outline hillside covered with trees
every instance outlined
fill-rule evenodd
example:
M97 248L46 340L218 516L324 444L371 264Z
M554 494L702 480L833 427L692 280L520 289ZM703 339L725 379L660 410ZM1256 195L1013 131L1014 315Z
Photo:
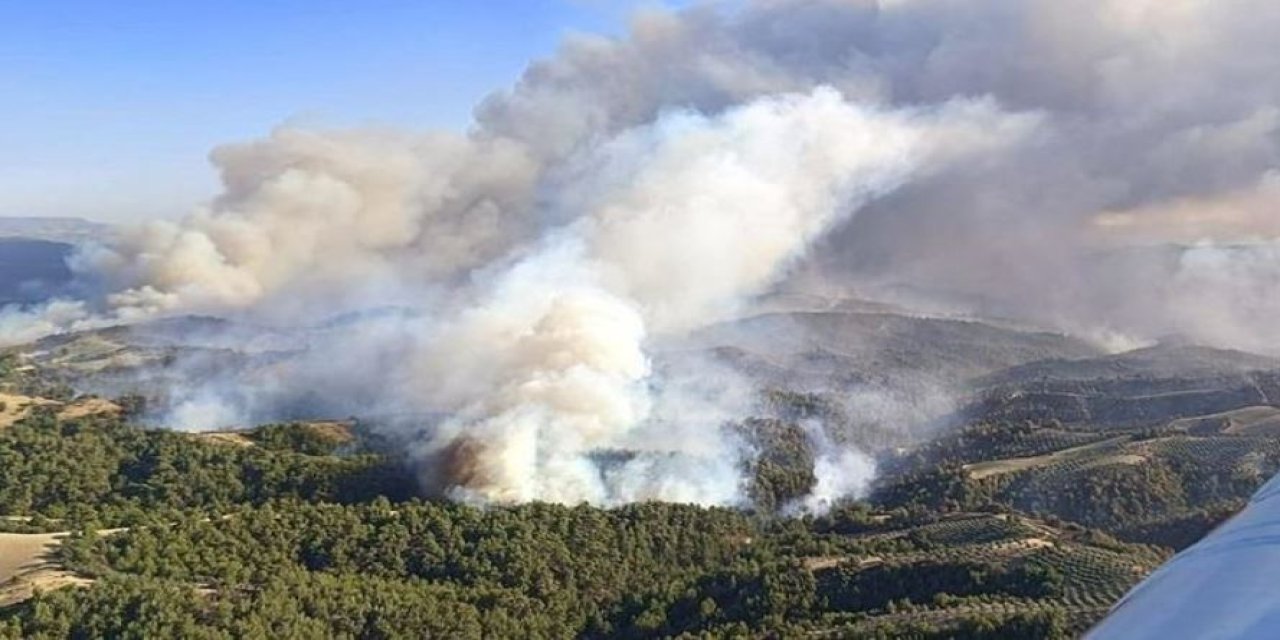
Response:
M138 428L113 415L60 420L51 411L40 411L0 432L0 509L32 518L6 524L14 531L70 530L56 553L58 564L86 580L85 586L39 593L0 612L0 637L539 637L788 636L821 631L871 637L1067 637L1103 615L1110 603L1168 555L1167 548L1122 542L1097 530L1012 512L989 503L969 512L960 504L928 509L924 501L850 503L822 517L787 517L766 509L711 509L658 503L606 509L539 504L485 509L413 498L413 479L394 457L334 441L333 425L278 424L220 438ZM778 449L758 475L783 488L804 484L804 451L784 451L796 441L760 422L751 429ZM785 495L770 495L761 505L779 504Z
M1065 638L1083 633L1146 574L1227 518L1280 466L1280 415L1272 361L1213 351L1178 349L1085 359L1049 359L975 380L959 410L913 441L889 424L862 421L838 393L772 388L760 393L757 415L723 426L757 454L742 465L746 503L730 509L647 502L612 509L544 504L480 508L424 497L417 470L403 457L407 445L363 420L281 422L222 432L186 433L139 425L151 399L134 393L108 400L76 393L76 384L100 369L121 372L130 350L87 334L43 345L40 358L12 352L0 358L0 542L28 554L0 558L0 637L387 638L612 638L686 637ZM815 486L820 448L835 445L877 453L878 476L866 497L838 503L820 516L797 507Z

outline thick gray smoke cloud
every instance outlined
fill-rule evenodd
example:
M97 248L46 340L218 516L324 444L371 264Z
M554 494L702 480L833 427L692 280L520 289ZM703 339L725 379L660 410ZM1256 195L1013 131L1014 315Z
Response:
M471 133L278 130L265 140L214 150L226 190L183 222L145 225L109 246L83 251L74 266L104 291L101 300L0 317L13 340L58 330L187 313L210 313L301 325L345 311L391 306L410 309L315 348L264 402L300 397L301 388L401 412L442 416L415 450L454 497L485 502L546 500L612 503L651 498L724 504L739 501L741 446L717 427L749 403L746 383L723 371L656 372L651 355L664 342L731 315L753 296L781 286L852 288L1032 320L1119 343L1176 333L1215 344L1273 351L1280 340L1280 221L1274 208L1280 144L1279 5L1269 0L761 0L639 14L625 38L574 36L552 58L533 63L518 84L479 105ZM814 506L862 486L856 451L824 451ZM204 390L185 407L206 414L220 405L221 390Z
M585 160L591 171L577 174L567 203L551 202L556 211L570 211L574 221L549 233L482 292L478 302L449 317L419 357L424 368L412 378L431 394L427 404L450 414L436 441L442 447L463 447L468 460L456 494L487 501L625 502L644 498L724 504L737 496L735 446L717 441L717 424L699 424L693 440L673 436L671 422L649 420L655 400L645 346L655 339L687 333L724 316L747 297L765 291L816 237L869 200L938 165L1021 136L1035 121L1003 115L987 103L958 102L925 111L884 111L849 104L833 91L820 88L812 93L761 98L714 117L674 115L626 133L594 149ZM617 449L640 453L607 474L590 461L592 452ZM731 480L707 484L706 476Z
M828 40L827 59L858 61L842 66L846 78L873 78L878 94L895 103L931 102L955 95L990 94L1009 110L1038 112L1044 119L1038 135L998 160L911 185L878 202L823 243L808 278L846 285L855 281L909 298L942 297L976 313L1026 317L1071 331L1133 344L1171 334L1214 345L1274 351L1280 343L1279 325L1264 318L1280 290L1274 259L1280 227L1275 179L1279 148L1280 52L1269 42L1280 21L1280 5L1254 0L1150 2L1127 0L1092 0L1080 3L975 0L947 2L884 2L859 14L852 3L822 3L830 30L846 35Z
M543 166L539 201L521 215L548 220L525 240L519 224L501 239L502 225L441 209L442 196L417 193L424 162L394 155L395 144L369 155L287 134L271 144L219 153L229 185L227 197L180 225L156 225L87 259L116 286L106 301L121 319L175 312L296 309L341 304L352 294L359 305L416 294L435 295L408 333L393 336L402 357L394 364L391 397L405 411L444 415L416 453L447 473L440 480L456 498L488 503L539 500L609 504L648 499L723 504L740 500L741 446L721 431L723 422L750 406L746 393L692 391L688 380L652 375L648 346L730 316L747 297L767 291L821 234L875 198L951 164L1018 141L1036 127L1035 117L1006 115L989 101L958 100L935 107L892 110L849 102L831 88L762 97L712 116L677 110L583 147L556 166ZM174 417L218 416L218 398L196 393ZM628 460L603 465L601 451L626 451ZM238 187L251 170L268 179ZM383 290L366 299L362 287L372 284ZM277 159L303 153L306 164ZM450 283L452 275L471 269L469 277ZM376 158L391 156L386 170Z

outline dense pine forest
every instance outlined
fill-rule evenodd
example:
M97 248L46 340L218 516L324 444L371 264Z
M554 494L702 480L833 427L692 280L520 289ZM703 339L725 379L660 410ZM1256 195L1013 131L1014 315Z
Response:
M96 361L117 362L134 348L102 347L101 334L85 334L68 345L53 342L39 357L0 355L0 627L2 638L649 638L653 637L1066 638L1083 633L1141 578L1227 518L1280 466L1279 415L1267 398L1280 397L1280 375L1234 353L1179 349L1140 353L1128 361L1059 360L982 379L967 392L970 401L922 436L860 421L840 395L774 388L761 392L752 417L722 426L756 453L741 466L744 503L719 509L667 503L638 503L614 508L547 504L477 507L429 496L404 443L371 419L280 422L221 432L184 432L145 426L150 398L130 393L108 400L75 390L102 375ZM832 444L876 453L877 478L867 492L816 514L799 506L817 484L817 457ZM1171 358L1211 364L1153 369L1144 362Z
M38 410L0 433L0 511L30 517L5 521L11 532L68 531L55 552L57 565L83 580L82 587L40 591L0 612L0 636L9 637L395 638L400 637L723 637L831 634L864 637L1067 637L1084 629L1132 584L1169 555L1168 547L1132 542L1043 513L1018 512L983 483L965 480L950 461L885 482L870 502L849 502L822 516L787 516L775 508L812 483L811 460L787 422L760 421L744 427L775 449L754 468L756 505L734 510L652 503L609 509L538 504L483 509L415 498L415 479L396 457L361 446L358 427L341 433L331 424L275 424L232 434L188 434L138 428L115 414L61 420L50 410ZM1168 506L1165 499L1132 512L1143 517Z

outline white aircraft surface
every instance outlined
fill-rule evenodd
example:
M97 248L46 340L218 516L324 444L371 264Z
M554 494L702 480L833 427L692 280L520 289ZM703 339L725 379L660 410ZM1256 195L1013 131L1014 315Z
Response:
M1251 499L1245 509L1197 543L1177 555L1129 592L1086 637L1091 640L1135 640L1228 639L1265 640L1280 639L1280 479L1279 475L1265 484Z

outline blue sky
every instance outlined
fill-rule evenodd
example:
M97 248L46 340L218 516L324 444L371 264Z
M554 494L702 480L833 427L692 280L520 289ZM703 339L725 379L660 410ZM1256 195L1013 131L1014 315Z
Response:
M0 3L0 215L72 215L115 221L182 214L215 191L217 181L206 160L209 149L223 142L257 137L287 119L326 125L390 124L413 127L466 127L472 105L490 91L512 83L530 59L548 55L567 32L618 33L635 7L662 3L625 0L132 0L15 0Z

